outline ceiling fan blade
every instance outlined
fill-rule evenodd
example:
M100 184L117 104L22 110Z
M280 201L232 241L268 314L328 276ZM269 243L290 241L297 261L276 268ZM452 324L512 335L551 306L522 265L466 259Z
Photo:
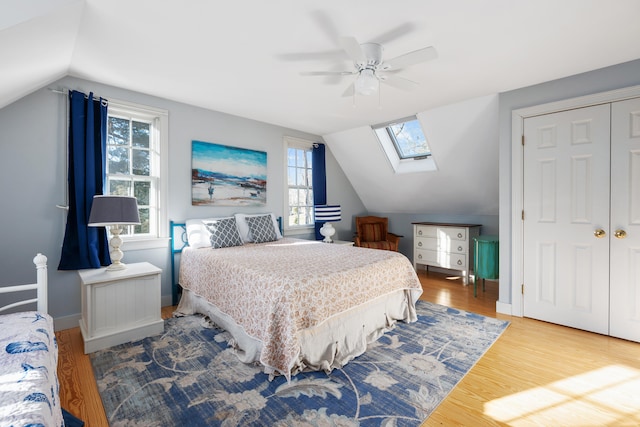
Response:
M386 61L381 65L380 69L385 70L392 70L407 67L422 62L432 60L438 57L437 50L431 46L420 49L404 54L390 60Z
M322 31L329 41L333 44L335 44L339 37L339 32L335 26L334 22L325 11L320 10L316 10L311 12L311 16L317 25Z
M336 50L317 52L308 52L288 53L276 54L275 57L276 59L284 61L337 61L343 59L344 55L343 50L337 49Z
M411 32L415 29L415 25L413 23L407 22L396 27L381 34L377 37L371 39L372 42L378 43L384 45Z
M341 96L344 97L350 97L354 96L355 90L355 88L354 83L351 83L346 89Z
M357 64L366 64L367 60L366 56L361 46L358 42L354 37L340 37L340 45L352 60Z
M342 76L355 74L357 72L345 71L311 71L307 72L300 72L300 75L307 76Z
M391 75L380 75L379 78L380 81L396 88L404 90L412 90L420 84L416 82L402 77Z

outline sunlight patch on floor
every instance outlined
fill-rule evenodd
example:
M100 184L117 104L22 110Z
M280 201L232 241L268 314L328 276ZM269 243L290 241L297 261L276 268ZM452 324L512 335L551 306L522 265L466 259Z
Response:
M485 414L496 420L512 426L539 425L562 425L567 427L611 425L617 421L640 420L640 370L622 365L613 365L567 378L550 384L496 399L485 404Z

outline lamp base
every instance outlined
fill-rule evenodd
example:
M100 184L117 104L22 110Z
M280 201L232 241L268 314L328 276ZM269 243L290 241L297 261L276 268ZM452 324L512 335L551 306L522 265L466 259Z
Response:
M336 230L333 227L330 222L325 222L323 226L319 231L322 236L324 236L323 242L328 243L333 243L333 240L330 238L335 234Z
M110 256L112 263L111 265L107 267L107 271L115 271L122 270L126 269L126 264L122 263L121 261L124 255L124 254L120 248L123 242L120 236L122 230L119 226L113 225L110 230L112 237L109 242L110 248Z
M106 268L107 271L117 271L126 269L126 264L119 262L115 263L113 263Z

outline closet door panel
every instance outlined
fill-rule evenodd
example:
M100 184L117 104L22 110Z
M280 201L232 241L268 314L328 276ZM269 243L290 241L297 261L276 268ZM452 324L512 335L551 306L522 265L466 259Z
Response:
M524 316L600 333L607 334L609 329L609 244L610 106L606 104L529 118L524 122Z
M610 284L610 335L640 342L640 98L613 103L612 108L611 157L612 166L611 177L611 223Z

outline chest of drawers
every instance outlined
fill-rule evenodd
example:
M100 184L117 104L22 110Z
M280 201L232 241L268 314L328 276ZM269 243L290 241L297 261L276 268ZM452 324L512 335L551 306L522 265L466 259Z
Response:
M473 258L473 238L479 236L480 224L464 224L446 223L418 222L413 224L414 234L414 242L413 261L414 267L417 271L419 265L432 266L461 271L464 284L468 283L470 270Z

